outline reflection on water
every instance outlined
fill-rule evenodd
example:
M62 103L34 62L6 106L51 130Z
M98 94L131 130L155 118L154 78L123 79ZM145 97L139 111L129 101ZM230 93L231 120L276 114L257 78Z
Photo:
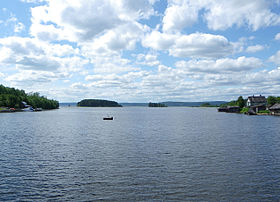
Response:
M214 108L143 108L139 107L117 108L79 108L71 107L52 111L29 113L0 114L0 200L71 200L75 201L84 200L120 200L127 201L150 200L198 200L255 201L272 200L276 201L280 199L280 134L279 129L280 117L262 116L249 116L234 114L218 113ZM102 117L109 115L115 116L113 121L103 121Z

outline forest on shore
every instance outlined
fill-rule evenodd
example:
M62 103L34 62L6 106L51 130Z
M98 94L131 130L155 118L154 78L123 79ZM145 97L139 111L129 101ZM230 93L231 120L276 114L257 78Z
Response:
M59 102L55 100L49 99L43 96L40 96L40 94L36 92L34 93L27 93L23 90L7 87L0 85L0 107L6 107L20 109L20 108L24 108L24 104L21 102L26 102L26 103L34 108L51 109L57 109L59 106Z

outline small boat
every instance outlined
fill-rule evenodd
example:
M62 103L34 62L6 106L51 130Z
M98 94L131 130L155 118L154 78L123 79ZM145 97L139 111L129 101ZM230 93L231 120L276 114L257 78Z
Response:
M27 107L27 108L22 109L22 111L27 112L33 112L35 110L31 107Z
M39 112L37 111L42 111L42 108L34 108L36 109L33 111Z
M113 117L103 117L103 120L113 120Z

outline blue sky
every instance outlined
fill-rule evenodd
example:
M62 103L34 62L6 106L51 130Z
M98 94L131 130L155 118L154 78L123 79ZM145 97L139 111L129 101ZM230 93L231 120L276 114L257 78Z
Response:
M194 101L227 100L236 99L239 95L246 96L259 94L280 96L280 0L272 0L144 0L140 1L130 0L11 0L0 2L0 83L7 86L23 89L27 92L37 92L48 97L64 102L78 101L85 98L95 98L115 100L121 102L127 102Z

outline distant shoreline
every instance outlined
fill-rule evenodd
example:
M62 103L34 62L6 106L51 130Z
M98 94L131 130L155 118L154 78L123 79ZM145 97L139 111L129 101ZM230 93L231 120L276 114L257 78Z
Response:
M201 107L201 105L205 103L209 103L211 105L215 107L215 106L219 106L221 104L228 103L225 101L214 101L196 102L178 102L169 101L165 102L158 102L164 104L169 107ZM124 107L148 107L149 103L150 102L144 103L146 102L140 103L142 102L137 103L139 102L132 103L134 102L123 102L119 104L123 106ZM77 106L77 103L79 102L62 102L60 103L59 103L61 107L68 106Z

